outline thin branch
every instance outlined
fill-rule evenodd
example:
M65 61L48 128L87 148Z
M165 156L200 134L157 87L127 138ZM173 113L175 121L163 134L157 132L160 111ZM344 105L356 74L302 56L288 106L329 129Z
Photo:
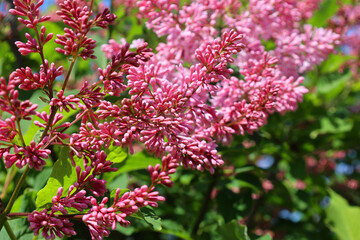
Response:
M11 240L17 240L17 239L11 227L8 222L7 220L4 224L6 230Z
M215 174L213 176L211 181L208 187L207 191L205 195L203 204L196 219L196 220L192 229L192 236L196 236L199 229L199 227L205 216L211 201L211 194L215 186L218 179L218 177L215 172Z
M17 172L17 168L16 167L12 167L8 172L6 178L2 191L1 196L0 194L0 199L4 199L5 195L6 197L7 188L8 188L10 184L13 180Z
M30 167L27 165L25 170L22 175L14 190L6 207L4 211L1 213L0 218L0 232L4 224L7 220L7 214L10 213L11 210L14 203L17 198L21 188L27 176L30 171Z

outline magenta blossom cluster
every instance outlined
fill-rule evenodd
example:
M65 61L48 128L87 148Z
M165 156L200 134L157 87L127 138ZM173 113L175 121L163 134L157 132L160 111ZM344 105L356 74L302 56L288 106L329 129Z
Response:
M155 100L159 91L169 92L167 82L178 89L185 85L194 78L202 78L201 68L206 68L206 73L212 75L208 80L208 85L196 86L196 92L187 91L186 95L195 95L186 103L193 105L182 119L192 120L189 124L193 126L191 135L212 144L209 140L214 138L221 144L229 145L234 134L252 133L265 124L269 115L275 112L285 113L296 109L307 89L299 85L304 80L300 75L325 59L327 55L334 51L334 46L339 44L339 35L328 29L316 29L309 25L301 27L301 21L311 16L311 12L317 8L318 1L249 1L248 10L238 14L241 4L237 1L194 1L181 7L178 1L159 1L146 0L138 2L140 16L148 19L147 26L155 31L158 36L166 36L166 42L158 45L156 55L139 70L130 71L129 78L130 95L136 92L147 95ZM219 54L224 46L217 38L219 33L218 26L219 22L224 23L221 27L225 42L228 34L236 28L236 33L244 36L238 40L244 50L230 49L223 55ZM150 142L140 135L140 141L156 147L158 155L171 145L171 141L163 142L161 134L159 138L152 137ZM109 45L103 46L105 53L110 56L118 51L124 43L117 43L111 40ZM275 42L276 47L268 52L263 45L264 40ZM234 75L231 69L226 68L229 64L240 70ZM193 63L191 68L183 68L183 63ZM194 142L187 140L187 145ZM202 167L194 166L201 171ZM234 59L231 54L237 54ZM190 77L185 76L190 72Z
M360 38L359 29L360 31L360 5L343 4L340 8L337 13L329 22L332 29L341 36L341 49L343 54L353 56L349 60L344 63L340 70L341 72L345 67L349 66L355 79L359 79L359 66Z
M164 36L166 41L159 44L154 54L143 39L134 40L131 44L123 40L120 44L113 40L101 47L110 61L106 68L97 68L97 81L83 81L78 91L68 94L68 82L76 61L96 58L95 53L96 41L88 35L96 27L107 28L117 17L105 8L94 14L94 1L59 1L57 14L67 26L62 34L56 34L54 42L61 46L55 50L69 59L69 68L48 62L42 47L54 38L54 33L46 33L46 28L39 24L49 20L49 16L40 16L39 9L44 1L15 0L11 13L20 16L19 21L32 31L24 35L28 41L15 43L22 55L38 53L42 62L37 73L29 67L16 69L7 80L0 78L0 109L12 116L0 121L1 143L0 155L8 168L14 165L20 168L25 167L24 177L32 167L40 172L50 156L53 144L69 150L69 160L76 169L77 179L67 190L60 187L50 203L28 214L30 229L48 239L76 235L70 220L80 220L89 227L92 239L103 239L119 224L127 227L130 223L127 217L146 206L157 207L159 202L165 200L155 189L157 184L172 186L171 174L179 167L214 173L224 162L217 150L217 144L230 145L234 134L251 133L266 124L268 116L276 112L282 113L295 110L307 89L300 85L303 80L301 75L326 58L338 43L339 35L328 29L314 28L310 25L300 26L303 20L310 17L319 1L297 1L293 0L249 1L248 8L239 14L240 2L233 0L197 0L181 6L177 0L166 1L143 0L137 1L140 16L148 19L147 25L159 36ZM161 164L148 167L152 183L124 193L118 188L111 204L106 196L106 181L100 178L104 173L117 171L105 152L110 146L126 148L134 154L134 144L141 144L150 153L161 159ZM19 100L19 90L42 90L42 99L49 104L49 111L37 111L37 104ZM21 121L32 121L39 130L40 136L31 141L26 141L21 130ZM65 113L74 113L75 117L72 122L63 121ZM267 41L273 41L276 46L268 51L263 44ZM117 102L108 101L108 96L119 97ZM126 1L130 9L136 1ZM63 75L63 83L56 80ZM10 210L1 214L6 217ZM70 131L76 124L78 129Z
M183 61L196 62L193 52L207 41L211 41L218 35L219 23L222 30L235 29L239 33L244 35L244 42L247 48L238 57L236 63L241 69L250 59L261 59L265 51L262 41L273 40L277 46L268 52L279 60L279 68L284 75L297 77L325 59L327 55L334 50L334 45L339 44L339 35L327 29L314 28L307 24L303 30L301 21L310 17L312 13L318 6L319 0L306 0L301 1L293 0L283 1L279 0L249 1L247 8L239 14L241 3L235 0L209 1L197 0L180 7L179 1L163 1L143 0L138 2L140 16L148 19L147 26L155 31L158 36L167 36L167 41L158 45L157 49L158 53L156 57L162 62L167 61L174 63L182 63Z
M140 188L133 189L134 191L125 193L120 197L121 190L117 188L115 198L113 204L109 207L104 206L108 200L105 196L99 205L96 199L91 197L91 202L93 206L88 214L84 215L82 218L83 222L89 227L93 239L102 239L110 234L109 228L115 229L118 222L121 226L127 226L131 223L124 218L138 211L140 207L148 206L157 207L158 205L157 201L163 201L166 199L163 197L158 195L158 192L154 191L154 187L150 188L145 185Z

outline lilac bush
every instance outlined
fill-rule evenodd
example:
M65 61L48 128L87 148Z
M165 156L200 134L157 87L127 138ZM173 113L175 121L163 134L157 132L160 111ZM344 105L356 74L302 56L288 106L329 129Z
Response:
M218 144L230 145L234 135L252 133L265 125L269 116L276 112L283 113L296 110L298 104L308 90L301 85L304 73L323 61L340 42L340 35L331 30L302 24L317 7L319 1L313 0L296 1L292 0L250 1L246 7L236 0L208 1L200 0L181 5L177 0L165 1L142 0L136 1L120 1L129 9L138 8L138 17L147 19L147 27L166 40L158 45L154 52L142 38L131 42L111 40L101 47L108 59L106 68L97 68L97 81L82 80L80 88L75 92L69 88L69 80L76 62L95 59L96 41L90 36L94 28L107 28L116 21L116 15L106 8L95 13L94 1L59 1L59 9L56 13L65 25L64 33L48 32L43 23L50 21L50 16L42 16L39 9L45 1L14 0L15 8L10 11L28 31L25 35L27 42L16 41L17 50L23 55L39 54L42 64L37 68L26 66L15 70L6 78L0 79L0 110L11 115L0 120L1 144L0 154L7 168L16 167L25 169L8 203L1 213L0 228L11 218L17 216L26 216L35 235L41 234L45 239L76 235L72 220L81 220L89 229L93 239L102 239L110 234L110 229L116 229L117 225L127 226L131 223L127 218L146 206L157 207L159 202L166 201L155 188L159 184L172 187L171 175L180 167L214 173L216 168L223 166L224 162L217 149ZM59 187L55 196L32 212L18 214L10 212L29 171L42 171L54 149L52 145L60 147L75 170L76 177L69 187ZM143 145L147 152L162 160L159 164L148 166L151 182L128 191L115 190L113 200L106 196L108 189L102 174L119 170L107 157L108 149L123 148L134 154L134 145ZM48 111L39 110L36 104L19 98L20 91L41 90L43 100L50 106ZM55 50L69 60L68 66L48 61L43 47L51 41L59 45ZM20 123L25 121L31 121L40 131L31 141L25 140ZM271 39L276 45L271 49L265 48L265 42ZM63 120L65 113L75 115L73 121ZM116 102L107 100L109 96L118 98Z

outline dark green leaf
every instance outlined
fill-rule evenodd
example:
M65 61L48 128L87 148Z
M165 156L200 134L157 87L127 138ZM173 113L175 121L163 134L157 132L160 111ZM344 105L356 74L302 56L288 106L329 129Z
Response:
M161 219L160 217L156 215L153 209L149 207L143 207L145 208L141 208L141 212L145 221L155 230L158 231L162 230Z
M240 225L236 220L232 220L232 221L226 224L219 226L218 231L218 232L223 239L230 240L250 240L250 239L247 233L247 229L246 226Z
M35 206L34 201L36 194L36 192L29 189L26 189L22 195L16 200L11 211L12 212L29 212L33 210ZM24 218L18 218L20 219L16 219L9 221L8 221L10 226L13 230L14 234L19 238L28 232L29 225L28 224L26 219Z
M310 137L314 139L320 134L332 134L348 132L353 128L353 121L350 119L334 118L324 117L320 119L320 122L321 128L313 131L310 133Z

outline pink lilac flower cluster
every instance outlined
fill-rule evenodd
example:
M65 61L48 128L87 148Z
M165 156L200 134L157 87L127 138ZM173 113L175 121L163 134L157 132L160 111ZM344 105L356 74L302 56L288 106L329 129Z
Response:
M89 227L93 239L102 239L110 234L109 228L115 229L118 222L121 226L127 226L131 223L127 220L125 218L138 211L140 207L148 206L157 207L158 205L157 201L163 201L166 199L163 197L158 195L158 192L154 191L154 187L149 188L149 187L145 185L140 188L136 188L131 192L126 192L120 197L121 190L119 189L116 190L114 202L109 208L104 205L109 201L107 197L103 198L100 204L97 204L97 200L95 198L91 198L91 203L93 206L88 214L84 215L82 218L83 222Z
M344 54L352 56L353 57L344 63L341 69L342 70L346 67L350 67L351 70L355 79L359 79L359 64L360 40L360 5L343 5L338 11L336 15L329 21L331 28L336 32L341 35L341 49Z
M235 0L210 1L198 0L184 5L181 9L178 1L165 1L143 0L138 2L140 16L148 19L147 26L155 31L159 36L167 36L167 41L157 47L158 53L156 57L162 62L180 63L184 61L195 62L193 52L202 44L207 41L211 41L217 36L219 27L223 32L235 28L237 32L245 35L244 42L247 48L238 57L237 65L241 67L250 59L257 59L262 58L265 51L262 41L273 40L276 44L276 48L270 51L271 55L277 57L280 64L278 65L283 75L296 77L300 74L311 69L314 64L319 64L330 53L334 50L334 45L338 44L339 35L329 30L307 26L303 31L301 21L309 17L318 6L319 0L304 1L290 0L285 1L279 0L249 1L247 9L238 14L241 4Z
M188 71L193 72L192 68L177 67L177 73L173 73L175 66L179 64L212 61L198 55L207 54L207 47L214 42L219 33L219 29L225 33L232 29L244 36L241 40L245 47L230 64L240 69L238 73L226 76L202 92L203 88L197 89L196 105L198 109L192 109L192 115L200 112L207 113L204 119L197 114L194 123L196 136L216 138L219 143L230 145L233 134L251 133L265 124L268 116L275 112L283 113L287 111L296 109L307 89L298 85L304 80L300 75L325 59L327 55L334 51L334 46L339 44L339 35L328 29L314 28L308 24L302 27L301 21L310 17L312 13L318 6L319 1L281 1L277 0L267 1L250 1L246 10L239 14L241 4L236 0L208 1L200 0L192 2L181 7L178 1L163 1L143 0L138 2L140 16L148 19L147 26L153 29L158 36L166 36L166 42L159 44L157 48L158 52L146 65L160 73L173 84L183 84L182 76ZM267 52L263 44L264 40L275 42L275 47ZM116 51L115 42L105 48L106 52ZM129 80L134 78L130 72ZM199 109L203 105L206 109Z
M116 131L113 138L118 140L122 146L129 146L132 153L132 142L137 141L144 143L147 151L163 158L163 162L170 162L181 163L185 167L201 170L207 169L213 172L215 167L223 163L216 150L216 145L210 137L201 135L195 131L197 123L201 124L205 121L210 121L215 112L206 102L206 93L213 92L215 88L214 84L229 76L232 71L225 65L233 61L231 55L240 51L244 46L240 42L242 36L233 31L224 33L222 40L217 39L206 47L206 51L196 53L201 62L191 67L189 71L181 66L177 68L181 75L175 77L178 84L173 84L165 77L166 71L160 71L160 67L153 64L130 67L127 75L130 98L124 98L119 106L107 101L101 101L97 112L100 119L111 117L115 120L109 121L109 126ZM120 54L128 49L129 44L124 44L121 49ZM172 161L168 161L166 156L171 156ZM118 84L120 90L124 87ZM114 50L114 55L119 53ZM111 45L104 48L111 48Z
M29 214L30 229L48 239L76 234L69 219L80 219L89 227L92 239L103 239L119 224L125 227L131 223L125 218L145 206L157 207L159 201L166 200L154 189L157 184L172 186L171 176L179 166L202 171L206 169L212 173L224 163L216 148L218 143L230 145L234 134L243 134L255 131L265 124L270 113L295 110L307 89L299 85L304 79L299 75L324 60L338 42L339 35L330 30L305 26L301 28L301 20L310 17L318 1L273 0L269 1L250 1L248 9L239 14L240 2L233 0L196 0L181 7L177 0L164 1L144 0L137 1L140 16L148 18L147 26L153 29L158 36L166 36L166 42L158 44L156 55L141 38L129 44L124 39L120 44L113 40L102 47L110 62L104 69L98 68L98 79L94 82L84 81L79 91L70 95L66 93L70 75L76 60L96 58L94 51L97 42L88 35L94 27L105 28L117 18L106 8L97 13L93 13L93 1L59 1L60 10L56 12L66 26L63 35L57 34L54 41L61 46L56 51L69 57L70 65L68 69L47 61L42 48L54 37L53 33L46 34L46 28L39 24L49 20L49 16L40 16L39 8L44 1L14 0L15 9L10 10L31 31L25 35L27 43L17 42L20 53L24 55L35 53L39 54L42 62L38 73L28 67L16 69L7 80L0 78L0 109L13 115L0 121L0 139L4 147L0 149L6 167L33 168L40 171L51 154L50 145L61 145L70 150L69 156L77 174L77 179L67 191L60 186L49 207ZM104 151L112 145L127 148L133 153L133 143L142 143L148 152L162 159L160 164L148 167L151 177L151 186L144 185L121 195L121 190L117 189L114 201L108 205L106 181L99 178L103 173L117 171ZM18 88L25 90L41 89L50 107L50 111L36 112L37 106L29 101L20 101ZM32 120L35 116L40 119L33 122L40 130L41 138L30 142L24 141L20 122ZM72 122L63 122L64 112L78 112ZM267 52L262 41L273 41L277 47ZM106 100L106 96L120 97L124 92L129 97L122 97L116 104ZM78 121L80 125L79 130L71 133L66 131ZM69 215L69 209L78 211L79 215ZM64 82L59 83L55 78L64 75ZM83 166L75 166L78 159L83 160ZM135 1L126 1L131 7Z

